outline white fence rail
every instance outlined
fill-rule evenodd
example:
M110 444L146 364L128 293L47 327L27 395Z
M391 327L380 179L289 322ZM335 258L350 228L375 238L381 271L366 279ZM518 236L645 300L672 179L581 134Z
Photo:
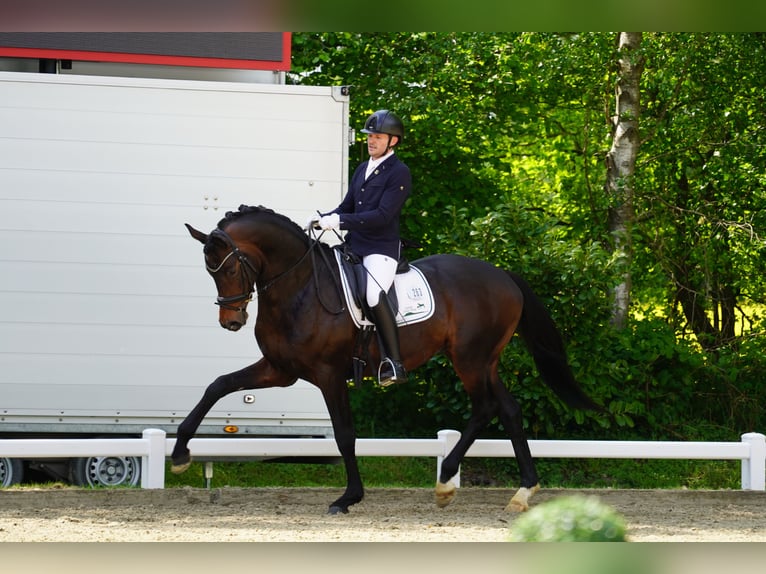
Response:
M111 456L142 456L141 488L164 488L165 459L167 438L165 431L157 429L145 429L142 434L142 438L116 438L112 439L100 438L70 439L16 439L0 440L0 457L31 459Z
M759 433L748 433L741 436L741 442L680 442L529 440L531 452L534 458L607 458L729 460L741 460L741 489L766 491L766 436ZM141 438L129 439L20 439L0 440L0 457L35 459L101 456L142 456L141 488L164 488L165 459L172 451L175 439L168 439L164 430L146 429ZM203 459L242 457L339 457L334 439L260 438L194 438L189 446L194 456ZM435 439L356 439L357 456L423 456L437 458L437 478L443 461L461 435L457 430L441 430ZM514 457L513 449L509 440L477 440L465 455L471 457ZM460 486L459 474L452 480Z

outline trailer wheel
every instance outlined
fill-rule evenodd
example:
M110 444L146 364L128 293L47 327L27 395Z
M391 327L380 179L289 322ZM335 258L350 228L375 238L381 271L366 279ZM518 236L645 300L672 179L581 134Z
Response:
M5 457L0 457L0 487L8 487L12 485L20 483L23 479L23 462L21 459L17 459Z
M135 486L140 483L141 465L141 458L135 457L103 456L105 457L91 457L72 459L71 466L72 482L79 486L101 487L122 486Z

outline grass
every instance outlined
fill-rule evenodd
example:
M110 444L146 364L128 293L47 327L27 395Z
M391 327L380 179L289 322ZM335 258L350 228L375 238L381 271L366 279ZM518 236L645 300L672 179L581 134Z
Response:
M632 489L741 489L741 465L737 461L615 459L537 459L537 468L543 488L569 488L576 489L599 488ZM210 487L317 487L344 488L346 480L344 466L335 459L330 462L316 463L295 463L256 461L238 462L214 462ZM429 457L359 457L360 470L365 486L372 488L432 488L436 481L436 459ZM461 466L461 486L515 488L519 486L518 470L514 459L470 457L464 460ZM189 470L180 476L172 474L167 463L165 478L165 488L184 487L202 488L207 486L204 462L194 462ZM62 483L40 483L31 486L50 488L67 487Z
M715 489L740 489L740 463L735 461L568 459L537 460L538 471L543 487L552 488ZM318 464L259 462L214 463L211 487L334 487L341 488L345 486L345 472L342 464ZM431 488L436 480L436 462L434 458L420 457L359 457L360 470L366 487ZM519 487L518 471L514 459L482 458L466 458L461 467L461 486ZM166 488L185 486L200 487L206 486L203 463L196 463L183 475L166 474Z
M344 466L340 463L299 463L259 462L244 462L214 463L211 484L215 486L249 487L344 487L346 482ZM435 482L436 463L434 458L406 457L359 457L360 471L367 487L432 487ZM194 463L188 471L180 476L166 472L165 487L190 486L198 487L206 485L204 474L204 463Z

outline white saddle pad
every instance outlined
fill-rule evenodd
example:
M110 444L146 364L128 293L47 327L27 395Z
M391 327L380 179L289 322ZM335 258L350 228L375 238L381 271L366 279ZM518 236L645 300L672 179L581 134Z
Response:
M435 308L433 296L430 286L422 272L410 263L410 270L405 273L397 274L394 281L394 285L398 301L398 310L396 314L397 325L402 326L416 323L427 320L433 315ZM362 309L355 303L341 260L340 250L333 250L339 270L345 298L348 309L357 327L373 325L373 323L363 317Z

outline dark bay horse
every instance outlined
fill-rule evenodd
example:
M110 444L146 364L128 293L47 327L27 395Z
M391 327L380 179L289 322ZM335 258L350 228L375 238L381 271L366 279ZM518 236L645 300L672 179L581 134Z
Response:
M192 463L188 444L206 414L221 397L239 390L291 386L299 377L318 386L326 403L348 480L344 494L330 505L330 513L344 512L363 499L364 491L355 453L355 436L348 389L357 329L349 313L339 311L342 302L337 287L338 271L328 245L308 237L304 230L286 217L262 207L241 206L237 212L229 212L209 235L187 226L191 236L204 244L204 262L217 287L220 326L235 332L245 325L248 317L246 307L255 292L259 300L254 334L264 358L238 371L220 376L208 386L201 400L179 426L172 456L172 472L181 473ZM471 444L496 415L511 439L520 472L521 486L506 508L511 511L527 510L529 498L539 488L538 477L523 428L520 406L504 385L497 370L502 351L517 330L528 345L544 382L571 408L596 408L573 379L560 335L546 309L521 277L480 260L442 253L413 261L431 283L436 310L427 321L401 327L401 348L406 370L411 371L441 351L449 358L472 402L471 416L457 444L443 461L436 487L436 503L445 507L456 494L452 479ZM370 363L377 365L379 355L376 342L370 344Z

